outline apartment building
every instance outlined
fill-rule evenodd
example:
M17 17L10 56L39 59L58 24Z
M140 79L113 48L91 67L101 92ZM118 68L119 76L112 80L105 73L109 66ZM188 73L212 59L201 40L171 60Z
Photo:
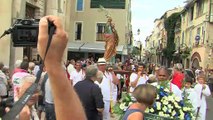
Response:
M63 23L67 31L68 29L66 27L69 22L66 21L65 16L66 16L70 15L65 11L69 11L69 6L67 7L70 1L68 0L1 0L0 14L2 23L3 23L0 28L0 34L2 33L10 27L15 22L17 18L22 19L38 19L46 15L54 15L59 16L63 19ZM0 52L1 58L0 56L0 61L4 62L4 64L13 68L15 60L20 59L22 60L24 56L27 56L29 60L38 60L40 59L38 54L37 51L36 47L27 46L23 47L13 47L13 44L9 34L0 40Z
M182 7L179 7L172 9L165 12L160 18L156 19L155 19L154 23L154 27L152 32L150 36L145 40L146 42L146 46L144 54L146 54L143 56L148 56L143 58L145 58L147 62L152 63L164 65L167 65L167 59L163 54L163 50L166 46L167 48L167 32L164 25L165 19L166 19L174 13L177 13L183 10L183 8Z
M213 4L212 0L191 0L185 5L185 9L181 12L181 21L177 24L180 24L180 28L176 33L175 38L180 49L190 50L190 54L187 58L182 61L186 68L192 67L197 68L201 66L201 67L211 69L213 68L213 57L212 53L213 49L213 35L211 34L213 31L213 14L212 10Z
M68 59L73 59L77 60L83 58L89 58L93 57L97 60L99 57L103 57L103 56L105 49L104 47L105 45L104 37L103 37L105 26L107 21L106 14L107 12L101 11L100 6L100 5L104 7L106 9L112 18L114 24L115 22L115 27L118 33L119 39L119 44L117 48L117 54L115 58L119 58L123 60L124 60L128 53L128 47L131 43L131 0L76 0L72 0L71 3L71 9L70 26L69 39L70 37L68 48Z

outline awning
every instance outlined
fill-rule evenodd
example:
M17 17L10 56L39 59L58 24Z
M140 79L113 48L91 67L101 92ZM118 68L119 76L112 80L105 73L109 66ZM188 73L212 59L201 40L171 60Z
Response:
M97 53L104 53L105 51L105 42L90 43L76 42L69 42L68 45L68 51L80 52L84 52ZM127 55L127 51L128 50L124 49L124 45L118 45L117 48L117 54L126 55Z
M85 43L80 49L81 52L87 52L100 53L104 53L105 51L105 43ZM124 45L118 45L117 50L117 54L123 54L123 51Z
M68 51L80 52L79 51L81 46L82 46L86 43L80 42L69 42L68 45L67 49L68 47Z
M105 50L104 45L105 47L105 43L85 43L80 49L81 52L85 52L100 53L104 53Z

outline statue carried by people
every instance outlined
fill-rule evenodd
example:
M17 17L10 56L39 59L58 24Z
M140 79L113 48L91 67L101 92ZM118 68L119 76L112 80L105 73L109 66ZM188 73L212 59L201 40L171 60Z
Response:
M109 61L112 57L116 55L116 47L117 47L119 42L119 38L117 32L115 28L115 24L113 22L112 24L112 19L109 14L107 10L102 6L100 6L100 9L105 12L106 15L105 15L107 18L108 19L106 24L104 32L105 46L105 50L104 57L106 61Z

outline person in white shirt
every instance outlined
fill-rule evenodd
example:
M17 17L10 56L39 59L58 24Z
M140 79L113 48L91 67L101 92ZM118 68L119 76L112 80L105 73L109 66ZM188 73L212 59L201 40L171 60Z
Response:
M141 63L138 63L138 69L137 67L136 72L133 72L130 76L130 84L131 88L130 86L130 92L133 92L136 87L141 84L146 84L147 80L148 80L148 76L144 73L145 65Z
M75 64L75 60L71 59L73 60L70 60L70 62L68 66L67 65L67 70L69 74L71 74L73 70L74 72L75 68L74 66Z
M84 80L85 76L85 74L83 70L82 69L82 65L80 61L78 62L76 62L75 65L75 69L72 73L71 71L70 78L71 82L73 86L78 82Z
M161 67L157 72L157 79L159 83L162 82L168 81L169 79L169 73L167 68L165 67ZM178 97L182 100L182 91L175 85L169 81L168 84L168 86L170 90L170 92L172 92Z
M194 88L191 87L193 83L193 81L191 77L187 76L185 76L184 87L182 91L183 91L183 97L189 100L190 100L191 104L192 102L193 110L196 112L198 105L198 96Z
M97 64L98 68L103 74L103 79L101 83L100 82L99 87L101 88L102 96L103 94L104 107L103 116L103 120L110 120L110 109L112 108L115 98L112 96L115 96L115 86L117 89L117 85L119 82L118 78L116 76L113 71L110 70L106 71L106 60L103 58L99 58Z
M195 85L195 88L194 88L198 96L198 102L199 100L198 106L197 113L198 111L199 120L205 120L206 118L206 110L207 108L206 97L210 96L211 94L210 90L208 85L205 84L205 75L199 75L197 78L198 84Z

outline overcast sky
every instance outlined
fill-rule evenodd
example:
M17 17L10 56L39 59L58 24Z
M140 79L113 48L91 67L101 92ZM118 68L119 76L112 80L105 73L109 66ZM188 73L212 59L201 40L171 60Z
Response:
M180 6L184 6L184 1L187 1L185 0L132 0L132 18L133 34L137 34L137 29L140 29L140 40L144 43L145 38L150 35L152 30L153 30L154 25L154 21L156 18L160 18L166 11L174 8Z

